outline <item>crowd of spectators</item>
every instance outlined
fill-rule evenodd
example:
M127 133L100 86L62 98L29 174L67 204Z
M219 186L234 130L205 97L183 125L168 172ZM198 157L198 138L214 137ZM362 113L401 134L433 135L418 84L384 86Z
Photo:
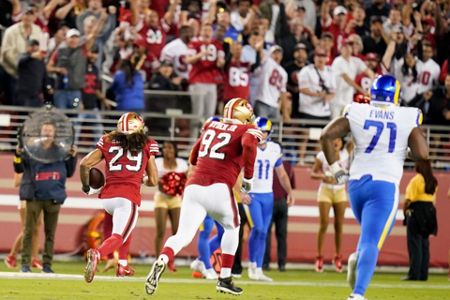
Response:
M427 124L450 124L450 77L449 73L450 37L450 6L448 1L376 0L323 0L124 0L120 1L106 0L0 0L0 31L2 35L0 59L0 102L6 105L40 106L45 101L52 101L57 108L75 108L88 111L84 117L97 118L96 109L112 109L142 112L163 112L168 108L182 107L184 113L192 113L205 118L221 112L224 103L231 97L249 98L258 114L272 118L282 118L286 121L298 117L328 120L339 115L345 105L353 101L363 101L375 76L384 73L394 74L402 84L401 104L421 107ZM186 97L148 95L144 89L157 91L166 90L191 92L191 100L186 106ZM101 86L104 75L113 80L109 86Z

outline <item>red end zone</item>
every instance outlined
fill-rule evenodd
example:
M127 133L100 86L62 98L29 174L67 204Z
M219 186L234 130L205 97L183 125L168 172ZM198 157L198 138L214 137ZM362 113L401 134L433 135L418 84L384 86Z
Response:
M310 168L295 168L297 185L296 194L296 205L289 210L288 238L288 261L293 262L313 262L316 255L316 233L319 227L318 214L315 198L319 182L311 179L309 175ZM100 200L86 197L80 191L79 177L78 172L68 181L67 188L68 198L61 211L55 241L55 249L57 253L73 252L80 247L84 226L101 208ZM0 251L7 253L20 229L19 216L17 211L18 197L18 190L13 187L13 180L12 155L0 155L0 167L3 171L0 175L0 228L3 228L0 243ZM450 177L448 173L436 173L439 183L437 206L439 228L438 237L430 237L431 251L431 265L447 267L450 244L450 236L448 232L450 225L450 219L447 215L450 210L450 199L447 199L447 191L450 185ZM152 197L154 189L143 187L144 200L139 213L139 219L133 234L131 249L132 255L154 255L154 239L155 235ZM400 209L396 223L380 254L379 264L400 265L408 265L408 258L406 243L406 228L402 226L402 214ZM347 209L344 230L343 251L344 257L348 256L355 248L358 241L359 227L354 219L350 209ZM325 244L325 259L328 264L334 255L333 219L331 217ZM197 256L197 248L194 241L189 247L183 249L180 255L193 257ZM415 172L405 172L400 189L402 201L407 182L413 176ZM276 243L273 239L272 258L276 260ZM170 235L170 226L165 235Z

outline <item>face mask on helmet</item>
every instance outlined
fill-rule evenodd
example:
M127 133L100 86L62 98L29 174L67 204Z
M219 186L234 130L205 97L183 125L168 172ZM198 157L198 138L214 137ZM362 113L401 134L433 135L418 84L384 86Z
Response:
M126 134L131 134L136 132L143 131L144 127L144 122L141 116L136 113L132 112L130 112L122 115L119 120L117 124L117 131Z
M254 122L254 118L253 109L249 102L245 99L241 98L235 98L228 101L224 108L224 118L234 119L239 121L243 124L250 124Z

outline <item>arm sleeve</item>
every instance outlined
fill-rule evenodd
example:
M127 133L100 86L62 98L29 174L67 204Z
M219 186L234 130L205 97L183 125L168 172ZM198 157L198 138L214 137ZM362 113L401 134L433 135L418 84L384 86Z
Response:
M157 142L155 140L151 139L149 142L149 152L151 156L156 156L160 154L159 150L159 146Z
M253 176L254 168L254 164L257 152L257 148L258 140L254 135L247 133L245 133L242 138L243 155L244 167L244 178L247 179L251 179Z
M201 139L198 139L196 143L192 149L192 150L189 157L189 162L190 164L195 166L197 164L198 154L200 146Z

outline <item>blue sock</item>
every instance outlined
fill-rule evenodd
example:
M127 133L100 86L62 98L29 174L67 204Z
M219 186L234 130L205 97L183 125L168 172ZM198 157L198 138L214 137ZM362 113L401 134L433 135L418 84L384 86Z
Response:
M212 218L208 216L204 219L203 226L203 230L199 232L198 243L199 260L203 262L206 268L207 269L211 268L210 259L211 254L210 250L209 241L209 237L213 227L214 222Z

